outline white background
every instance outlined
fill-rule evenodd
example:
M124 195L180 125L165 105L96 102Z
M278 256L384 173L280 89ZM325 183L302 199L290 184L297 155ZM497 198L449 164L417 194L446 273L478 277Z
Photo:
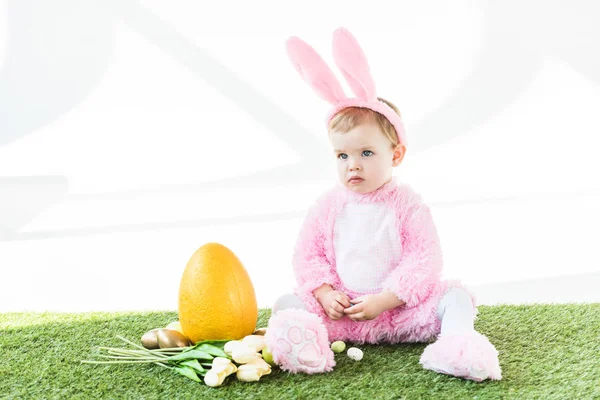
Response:
M303 83L285 56L284 41L293 34L307 40L332 66L331 33L341 25L353 31L368 56L379 94L400 106L410 142L407 157L394 174L420 192L432 208L445 255L445 276L471 284L482 303L600 301L600 178L599 140L600 78L600 6L593 2L370 1L241 2L153 1L0 1L0 311L41 310L63 311L176 309L179 280L189 257L205 242L220 242L233 250L249 271L261 307L271 306L277 296L292 289L291 252L306 209L322 191L336 182L323 119L329 107Z

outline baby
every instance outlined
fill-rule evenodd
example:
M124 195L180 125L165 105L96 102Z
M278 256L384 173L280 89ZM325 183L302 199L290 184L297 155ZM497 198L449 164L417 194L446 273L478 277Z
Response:
M287 41L288 53L297 70L319 95L333 105L326 119L329 136L336 159L338 175L341 183L323 195L310 209L299 234L293 257L293 266L297 282L296 290L279 298L274 305L266 339L275 361L282 369L292 372L318 373L332 370L335 363L329 343L335 340L345 340L357 343L391 343L436 341L426 347L420 361L424 368L476 381L501 378L498 353L486 337L473 329L476 309L472 295L458 283L441 280L442 256L439 238L429 208L409 186L397 182L392 175L393 169L401 164L406 152L406 139L400 112L393 104L376 96L375 88L364 53L348 30L340 28L334 32L333 50L336 63L357 97L347 98L335 76L314 50L300 39L293 37Z

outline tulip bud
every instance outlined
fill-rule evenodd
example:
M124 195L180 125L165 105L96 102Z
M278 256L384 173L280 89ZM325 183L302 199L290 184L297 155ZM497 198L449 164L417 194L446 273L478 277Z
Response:
M234 347L231 355L234 361L239 364L245 364L250 361L257 358L262 357L254 349L249 346L241 344Z
M258 335L248 335L242 339L242 343L248 345L248 346L253 348L256 352L260 352L265 346L266 348L266 341L264 336Z
M245 364L247 365L241 365L238 369L236 376L237 376L238 380L245 382L251 382L258 381L262 375L258 368L254 366Z
M211 387L215 387L220 386L223 382L225 378L225 374L223 373L219 374L213 370L209 370L206 374L204 378L204 381L207 386Z
M243 343L239 340L233 340L226 343L225 343L224 347L224 351L227 355L231 356L233 349Z
M225 371L225 377L232 373L237 371L237 368L230 359L222 357L216 357L213 359L211 371L218 373Z
M261 375L266 375L271 373L271 367L265 360L261 358L257 358L245 364L246 365L251 366L257 368L257 369Z
M231 360L229 358L221 357L215 357L212 362L212 365L213 367L222 365L225 366L232 364Z
M233 373L237 371L237 367L232 363L230 359L222 357L215 357L213 360L211 369L207 372L204 378L204 381L207 386L214 387L220 386L224 381L226 377Z

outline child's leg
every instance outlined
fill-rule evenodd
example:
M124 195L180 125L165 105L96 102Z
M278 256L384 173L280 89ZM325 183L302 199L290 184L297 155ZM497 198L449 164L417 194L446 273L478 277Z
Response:
M475 307L469 294L464 289L458 288L450 288L444 295L440 301L437 310L438 319L441 319L441 334L454 334L474 330Z
M279 297L275 302L272 308L272 313L274 314L281 310L286 309L294 308L306 310L306 307L300 298L296 295L292 293L288 293Z
M273 356L275 363L282 369L293 373L302 372L310 374L331 371L335 363L333 353L329 346L328 333L321 319L315 314L309 312L299 297L294 294L287 294L278 298L273 307L272 316L269 321L266 337L267 345Z
M424 368L438 372L476 381L482 381L486 379L501 380L501 372L498 360L498 352L485 336L475 331L473 323L475 315L475 308L468 292L460 288L451 288L441 299L437 309L438 317L441 321L441 332L436 342L426 347L420 361Z

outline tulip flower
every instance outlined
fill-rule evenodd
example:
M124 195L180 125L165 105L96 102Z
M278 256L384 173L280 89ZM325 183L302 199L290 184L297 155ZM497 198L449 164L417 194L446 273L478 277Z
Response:
M241 364L245 364L253 360L262 358L260 354L255 351L252 347L245 345L241 345L235 347L232 352L231 356L236 363Z
M224 351L227 355L231 356L233 348L241 344L241 341L239 340L231 340L233 341L228 341L224 346Z
M265 346L266 348L266 341L264 336L258 335L248 335L242 339L242 343L247 345L255 349L256 353L262 351Z
M237 367L232 363L230 359L225 358L221 357L215 357L213 360L211 369L207 372L204 378L204 381L207 386L214 387L220 386L224 381L226 377L233 373L237 371Z
M232 357L235 362L239 364L244 364L252 360L257 358L261 358L261 355L252 347L245 343L236 340L227 342L224 346L225 353Z
M238 380L245 382L252 382L257 381L264 375L271 374L271 366L261 358L250 361L246 364L242 365L238 368L236 376L237 376Z

